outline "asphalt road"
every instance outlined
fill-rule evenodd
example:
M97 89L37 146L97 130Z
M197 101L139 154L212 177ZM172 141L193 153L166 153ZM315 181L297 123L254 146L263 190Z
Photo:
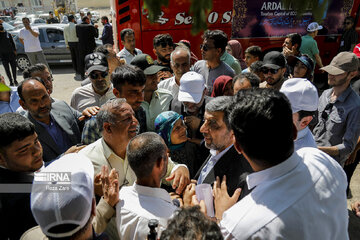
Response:
M51 65L50 67L53 73L54 81L54 87L52 97L66 101L68 103L70 103L71 95L74 89L80 86L80 81L73 80L75 73L71 66L67 65ZM351 209L350 204L356 200L360 201L360 165L358 165L350 184L351 194L351 198L348 198L348 208ZM360 219L353 215L354 214L349 210L349 231L350 239L360 239ZM7 83L9 83L7 78L3 67L1 65L0 70L0 74L4 76ZM19 82L23 80L22 74L18 70L18 80Z

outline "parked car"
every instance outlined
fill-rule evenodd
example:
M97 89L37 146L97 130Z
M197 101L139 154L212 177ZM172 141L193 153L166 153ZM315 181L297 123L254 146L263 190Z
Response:
M4 22L2 23L5 30L6 31L10 32L16 29L15 28L15 27L11 25L6 22Z
M40 43L47 61L50 64L71 64L71 57L70 50L66 48L65 42L63 34L63 30L66 25L64 24L43 24L41 25L37 25L40 34L39 37ZM21 30L18 30L11 32L14 36L14 39L17 51L17 57L16 59L17 67L22 71L30 66L30 62L28 58L25 53L23 44L21 44L18 36L20 31ZM96 43L98 46L102 44L101 40L96 40Z
M44 24L47 22L44 19L40 18L29 18L30 22L30 25L35 25ZM22 20L18 22L16 22L14 23L14 27L17 27L15 28L20 29L24 27L23 22L22 24Z

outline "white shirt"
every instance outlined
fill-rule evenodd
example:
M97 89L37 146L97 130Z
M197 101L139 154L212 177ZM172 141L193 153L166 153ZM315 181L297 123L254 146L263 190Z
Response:
M132 169L129 165L127 158L123 159L119 156L115 154L102 138L100 138L95 142L87 146L80 151L79 150L79 154L82 154L88 157L91 161L94 167L94 173L95 175L100 172L103 165L108 166L109 170L115 168L119 175L119 186L124 186L131 185L136 181L136 176ZM118 232L116 226L115 217L113 217L108 224L105 232L109 235L110 239L118 239ZM179 167L181 166L186 167L186 165L180 164L175 165L169 157L168 161L168 165L166 177L167 177Z
M301 148L285 161L273 167L248 175L247 180L248 185L252 192L224 213L220 226L225 239L335 239L348 240L348 218L346 192L347 180L344 172L340 165L328 155L315 148Z
M86 85L75 89L72 94L71 101L70 103L71 107L81 112L88 107L94 106L98 106L99 107L109 100L110 99L115 98L115 96L113 93L113 87L111 83L110 86L106 93L102 96L96 93L93 88L91 83L90 83Z
M166 79L162 81L158 84L158 88L165 89L171 92L173 99L177 99L179 91L179 86L176 82L175 80L175 76L172 77L167 79Z
M72 22L71 22L66 26L64 28L63 33L65 41L65 42L68 48L68 42L78 42L78 38L76 34L76 24L75 24Z
M19 38L23 39L24 43L24 51L27 52L37 52L42 51L41 44L40 46L39 36L37 37L33 36L31 32L28 30L24 28L20 29ZM39 29L36 27L32 27L32 30L37 33L39 33Z
M202 184L206 177L213 168L219 159L234 145L232 143L230 146L225 149L221 152L217 154L217 151L212 149L210 149L210 153L211 155L209 159L203 168L199 176L198 180L198 184Z
M159 188L154 188L138 185L135 182L134 185L129 187L125 187L120 190L120 200L116 206L116 223L120 239L133 239L140 240L147 239L147 235L149 232L148 222L152 219L156 219L160 222L157 231L158 237L160 236L162 231L167 228L167 221L172 217L174 212L178 208L173 204L169 195L166 190Z
M312 147L317 148L316 142L315 141L313 135L308 127L305 127L305 128L297 132L297 137L295 141L294 140L294 145L295 151L299 150L300 148L307 147Z
M142 51L139 49L135 48L134 52L137 54L133 55L124 47L118 54L117 52L117 56L126 60L126 63L129 64L136 55L142 54Z

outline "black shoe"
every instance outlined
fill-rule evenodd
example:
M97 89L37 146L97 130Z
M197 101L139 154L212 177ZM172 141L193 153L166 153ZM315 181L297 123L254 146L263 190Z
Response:
M15 80L14 79L15 86L18 86L18 82Z
M13 82L10 82L10 86L15 86Z

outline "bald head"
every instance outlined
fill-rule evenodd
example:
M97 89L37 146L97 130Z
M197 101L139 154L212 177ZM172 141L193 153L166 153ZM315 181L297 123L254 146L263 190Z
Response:
M180 79L184 73L188 72L190 69L190 56L191 58L190 51L185 47L177 47L171 54L170 58L171 62L171 67L175 75L175 79L178 84L179 84Z
M49 123L49 116L51 108L51 101L48 93L43 83L36 79L25 79L18 87L18 92L20 99L19 103L24 109L28 111L33 118L39 121Z

